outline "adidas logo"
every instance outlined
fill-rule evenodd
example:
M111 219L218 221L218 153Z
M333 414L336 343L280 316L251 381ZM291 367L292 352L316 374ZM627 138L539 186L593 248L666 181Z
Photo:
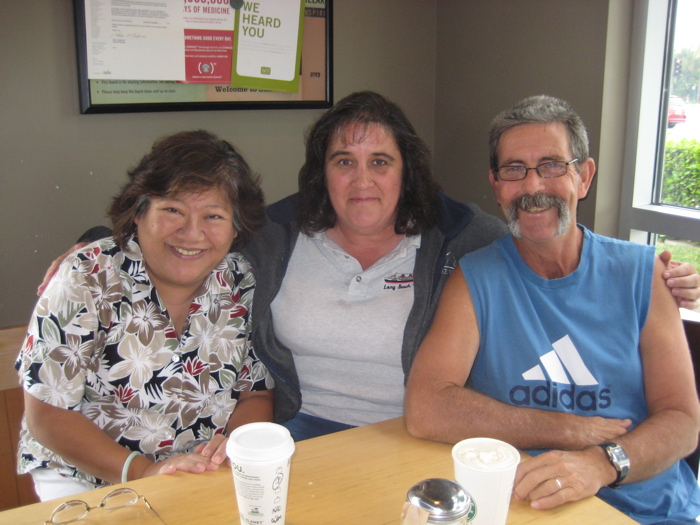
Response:
M567 335L552 345L554 349L541 357L540 360L543 366L537 365L524 373L522 375L525 380L546 380L542 367L544 368L552 381L558 383L571 384L566 373L567 370L574 384L579 385L597 385L598 383L585 365L580 355L568 335Z
M553 350L540 357L540 363L522 374L523 379L527 381L545 381L545 385L538 385L533 388L529 385L516 385L509 393L510 402L517 406L549 407L560 409L590 411L611 407L610 388L598 388L598 382L587 367L568 335L552 344Z

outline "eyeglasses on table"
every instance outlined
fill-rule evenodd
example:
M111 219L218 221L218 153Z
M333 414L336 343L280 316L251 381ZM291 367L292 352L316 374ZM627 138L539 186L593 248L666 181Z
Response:
M113 510L133 506L141 498L149 510L152 511L159 520L164 523L157 511L149 504L145 497L140 495L132 489L128 488L118 488L108 493L101 501L99 505L91 507L85 501L79 500L70 500L59 505L52 513L50 519L45 522L45 525L61 525L76 522L88 516L89 512L95 509Z

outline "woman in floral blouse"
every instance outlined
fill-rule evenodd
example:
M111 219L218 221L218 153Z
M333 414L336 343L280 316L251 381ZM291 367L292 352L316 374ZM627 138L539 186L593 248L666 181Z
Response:
M108 209L115 236L89 245L68 257L35 308L17 364L25 391L25 412L19 448L19 472L31 472L41 500L71 495L97 486L180 470L197 473L216 469L225 459L226 432L244 423L271 420L273 381L253 350L249 320L255 281L248 263L237 250L264 221L263 193L245 160L228 143L205 131L181 132L156 142L151 150L129 174L129 181Z

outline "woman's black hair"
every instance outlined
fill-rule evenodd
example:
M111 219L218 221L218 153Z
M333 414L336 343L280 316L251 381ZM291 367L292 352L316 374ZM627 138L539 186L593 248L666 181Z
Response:
M375 92L364 91L351 94L338 102L321 116L309 130L306 139L306 160L299 174L299 227L307 234L326 230L335 226L337 217L331 203L326 184L325 163L328 148L334 139L356 126L365 127L374 124L381 126L393 137L401 154L403 167L401 194L397 204L396 233L414 235L425 232L435 226L439 219L439 185L433 180L430 153L426 144L416 133L411 123L399 106Z

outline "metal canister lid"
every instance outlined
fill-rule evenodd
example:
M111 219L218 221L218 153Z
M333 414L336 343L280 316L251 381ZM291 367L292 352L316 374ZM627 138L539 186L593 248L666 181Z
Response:
M429 523L451 523L468 515L472 509L473 503L471 496L456 482L440 478L430 478L416 484L407 492L407 502L429 512Z

